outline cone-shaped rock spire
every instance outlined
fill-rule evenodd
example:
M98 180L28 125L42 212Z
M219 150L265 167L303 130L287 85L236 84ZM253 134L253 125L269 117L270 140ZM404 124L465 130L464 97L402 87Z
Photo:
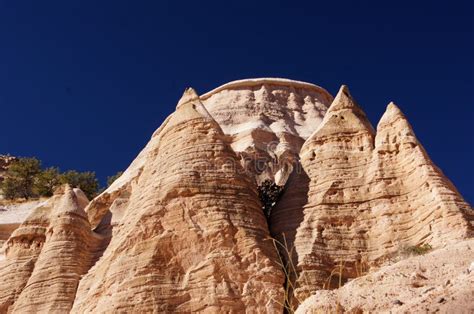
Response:
M419 144L417 140L410 124L400 109L392 102L391 102L380 120L377 127L377 134L375 142L375 146L381 149L382 145L393 148L394 146L398 147L401 145L415 146Z
M296 253L293 259L299 270L295 293L300 299L309 291L314 291L323 287L338 286L337 282L327 281L331 273L339 263L345 263L341 281L357 276L357 266L362 262L373 265L402 247L428 243L433 246L441 246L451 241L462 239L472 234L472 223L474 216L471 208L462 198L451 183L433 164L417 140L407 119L396 105L391 102L379 123L374 147L373 133L365 115L352 99L347 89L343 85L319 128L304 144L301 154L301 168L299 173L295 173L280 202L274 210L271 222L273 235L277 237L289 230L296 230L294 245ZM285 225L286 220L291 226Z
M202 118L213 121L217 126L217 124L202 103L196 91L192 88L187 88L183 94L177 105L175 113L172 114L169 121L166 125L167 128L180 123L184 121L193 119L198 118Z
M87 217L83 209L88 201L81 190L63 186L42 206L34 210L26 220L11 236L6 244L6 259L0 262L0 277L2 281L0 285L0 312L7 312L11 311L19 313L30 312L48 312L55 311L66 312L70 310L75 297L76 288L81 276L91 267L91 247L96 241L92 235Z
M271 242L265 240L268 236L265 218L261 209L255 186L240 166L239 161L218 124L210 117L194 91L187 90L175 111L152 140L156 142L148 154L147 161L132 191L120 222L117 226L111 241L100 260L80 283L73 312L103 311L196 312L207 310L218 312L265 312L281 311L281 306L275 301L283 297L283 275L276 262L278 258Z
M176 108L179 108L180 106L189 102L193 102L200 101L199 96L195 90L191 87L187 87L189 88L186 88L180 100L179 100Z
M373 137L375 133L373 128L363 111L352 97L347 86L342 85L327 112L322 122L312 135L306 141L300 154L305 155L308 149L316 143L322 143L335 136L339 136L357 138L360 143L368 148L372 148Z
M91 233L89 222L79 199L84 197L82 191L76 190L77 194L70 186L66 185L62 194L58 195L59 199L51 210L49 226L46 233L46 239L31 276L14 306L14 312L22 313L33 312L52 312L56 311L67 312L71 310L79 281L91 266L93 248L97 241Z

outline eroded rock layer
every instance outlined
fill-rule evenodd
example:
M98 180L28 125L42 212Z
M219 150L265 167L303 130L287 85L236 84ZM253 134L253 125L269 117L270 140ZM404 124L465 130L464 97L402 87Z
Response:
M301 149L301 171L293 173L285 194L275 210L271 222L272 233L280 240L285 232L290 247L294 246L295 252L292 259L297 269L296 297L301 300L310 293L322 288L328 288L340 284L338 275L331 282L331 273L342 272L342 284L348 278L356 277L361 265L372 265L404 247L427 243L435 247L440 247L448 242L472 236L473 211L470 205L465 202L450 182L431 161L417 140L411 127L404 116L394 104L389 105L378 126L376 135L365 115L351 97L347 88L343 86L328 111L322 123Z
M176 111L154 136L156 144L148 152L147 161L131 193L122 218L115 228L112 239L103 256L81 281L74 306L73 312L130 311L174 311L193 312L198 311L231 312L251 311L256 312L281 310L281 306L274 300L282 300L283 273L276 264L277 256L270 241L266 241L269 235L255 186L243 170L220 127L208 113L193 90L188 90L179 103Z
M0 285L0 312L14 312L18 313L35 312L66 312L70 310L75 296L77 286L81 277L91 266L91 248L95 245L93 236L90 229L90 225L83 210L88 201L85 195L78 189L72 189L66 186L43 205L35 209L21 226L15 230L5 245L5 259L0 262L0 277L3 281Z
M228 83L200 97L191 89L186 91L173 114L168 117L126 171L105 191L88 204L81 191L64 188L49 200L39 204L20 227L13 232L0 253L0 312L155 312L276 313L282 311L285 300L284 285L289 287L286 295L287 304L293 308L318 289L338 287L407 247L428 244L436 249L473 236L474 213L449 181L431 161L418 141L405 117L394 104L390 104L375 131L346 88L342 87L328 110L332 98L324 89L311 84L280 79L256 79ZM342 302L346 309L359 308L341 291L328 295L336 310ZM286 266L286 279L268 228L276 239ZM258 184L270 216L267 223L257 191ZM275 183L285 186L281 196ZM0 228L0 233L9 234L9 230ZM460 296L467 300L467 294L461 291Z
M331 95L321 87L311 84L292 80L265 78L267 79L251 79L232 82L219 87L201 96L204 105L226 134L230 135L232 140L232 147L238 154L244 169L260 183L267 179L274 181L279 185L285 185L288 177L297 161L299 151L303 143L313 132L322 120L325 113L332 99Z
M224 132L229 138L232 149L235 151L244 170L259 184L268 178L280 185L284 185L297 162L299 150L308 136L314 131L321 121L333 97L324 89L314 84L284 79L264 78L262 79L250 79L231 82L200 96L202 103ZM109 235L126 208L131 192L142 172L144 166L159 143L159 134L168 122L169 117L154 134L148 143L119 179L100 195L94 199L86 209L91 224L100 234ZM107 222L101 221L104 216L109 217Z

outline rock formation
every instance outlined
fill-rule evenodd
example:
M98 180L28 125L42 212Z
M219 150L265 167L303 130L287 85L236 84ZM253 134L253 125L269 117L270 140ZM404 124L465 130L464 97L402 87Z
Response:
M51 198L42 206L36 208L19 228L15 230L5 245L5 258L0 263L0 277L2 281L0 288L0 312L62 312L71 310L77 286L81 276L91 267L92 257L92 249L96 244L83 208L87 205L88 201L85 195L78 189L72 189L66 186Z
M193 89L188 89L178 104L176 111L154 135L147 158L140 175L134 186L119 224L115 226L112 239L102 257L81 281L74 306L73 312L130 311L160 312L185 311L241 312L247 310L254 312L279 311L282 307L275 301L283 298L283 278L281 269L276 264L277 254L267 239L269 234L256 190L256 186L243 170L221 129L204 107Z
M285 185L286 181L298 159L298 154L304 141L310 136L322 120L327 109L332 100L332 96L321 87L307 83L282 79L251 79L232 82L219 87L201 96L203 103L215 120L219 123L225 134L231 135L232 147L237 153L245 170L255 177L258 184L269 178L279 185Z
M450 242L472 236L473 213L470 205L465 202L453 186L433 164L417 140L411 127L402 113L393 103L389 105L378 126L376 135L366 116L350 95L347 87L343 86L334 100L318 129L306 141L301 150L301 172L293 174L282 200L274 210L271 222L272 234L280 239L285 232L289 246L296 248L292 260L297 269L296 295L299 300L319 289L337 286L340 278L331 276L335 271L342 272L342 282L357 276L358 266L363 264L374 265L404 247L428 243L434 247L440 247Z
M43 206L48 200L42 199L33 200L16 202L12 202L4 201L0 202L0 257L2 254L1 248L3 244L20 225L24 222L27 217L39 207Z
M253 79L229 83L199 97L192 88L185 91L175 110L153 134L149 142L127 169L109 188L88 204L80 191L67 188L39 206L10 237L4 246L5 256L0 255L0 312L227 312L281 313L284 306L297 306L313 293L326 297L330 308L357 309L343 288L331 292L316 292L321 289L336 288L368 271L372 271L405 248L426 244L440 251L473 236L474 213L452 184L432 162L418 141L405 117L393 103L388 106L375 131L344 85L334 100L324 89L308 83L279 79ZM320 304L311 296L301 309L322 310ZM389 309L386 305L360 308L372 311ZM464 299L469 288L459 282L462 292L456 294ZM270 235L282 243L277 252ZM368 295L364 292L356 295L358 302ZM403 310L418 309L405 304ZM261 206L270 214L267 221ZM284 286L290 287L285 298Z
M259 184L266 179L270 179L280 185L284 185L298 159L299 150L306 139L314 131L321 121L333 97L324 89L314 84L284 79L265 78L236 81L225 84L199 97L207 110L220 126L224 133L229 136L230 143L245 171ZM124 208L129 198L133 187L148 160L149 153L159 144L156 136L167 123L167 119L155 133L152 138L120 178L98 197L93 200L86 210L92 225L97 227L103 216L108 215L114 225ZM108 227L100 226L101 230Z

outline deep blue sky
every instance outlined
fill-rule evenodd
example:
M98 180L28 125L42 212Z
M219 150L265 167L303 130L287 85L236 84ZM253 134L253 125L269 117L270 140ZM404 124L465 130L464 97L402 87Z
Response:
M456 185L468 201L474 201L473 151L474 93L473 74L473 6L470 1L218 1L0 1L0 152L21 156L38 156L46 166L56 165L63 169L95 170L101 179L127 167L165 117L172 112L185 87L190 86L203 93L227 81L251 77L284 77L317 83L335 94L341 84L347 84L375 126L389 101L394 100L407 115L418 137L434 161Z

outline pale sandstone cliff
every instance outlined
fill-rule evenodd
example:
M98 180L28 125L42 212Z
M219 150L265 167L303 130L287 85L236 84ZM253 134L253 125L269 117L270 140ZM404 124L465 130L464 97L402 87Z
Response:
M42 205L36 208L13 234L4 245L5 255L4 259L0 261L0 277L2 281L0 288L0 312L63 312L71 309L77 286L81 276L91 267L93 248L96 244L83 208L89 203L86 197L79 189L72 189L66 186Z
M282 298L283 275L276 263L277 256L270 243L265 241L269 234L256 192L256 187L243 171L223 132L201 103L194 91L190 89L183 96L176 110L153 138L155 142L139 177L134 186L120 222L115 226L112 239L103 256L81 281L74 306L73 312L130 311L183 311L240 312L246 310L256 312L282 310L275 301Z
M255 177L258 184L267 178L284 186L297 161L299 151L304 142L313 132L321 122L328 107L332 100L332 96L324 89L318 86L303 82L282 79L266 78L235 81L219 87L201 96L204 105L226 134L230 135L232 148L236 151L245 170Z
M42 198L42 199L26 201L17 202L3 201L0 202L0 249L4 242L10 237L14 230L18 228L33 211L37 208L43 206L47 199ZM1 254L1 248L0 250L0 256Z
M362 111L352 99L346 87L342 87L329 109L332 98L324 89L311 84L281 79L253 79L229 83L199 97L191 88L185 92L174 113L167 118L122 176L81 211L86 202L75 202L70 190L54 197L34 212L7 242L5 260L0 262L0 312L130 312L281 312L285 274L278 264L279 257L269 238L270 234L281 240L284 232L289 247L294 246L294 271L288 275L296 287L297 304L318 289L338 286L338 278L328 282L329 275L340 263L344 264L341 283L360 274L361 264L365 271L372 269L404 247L426 243L438 248L472 236L473 212L451 183L431 161L415 137L407 120L395 105L389 105L375 132ZM256 190L257 185L266 178L287 186L267 225ZM302 309L321 310L312 297ZM458 282L454 288L468 293L470 289ZM346 309L355 308L341 297Z
M289 175L297 162L299 150L306 139L316 128L322 120L325 113L332 100L332 96L324 89L314 84L284 79L270 78L252 79L230 82L200 96L201 100L208 111L220 126L224 133L229 136L230 143L245 171L258 183L266 179L274 180L277 184L284 185ZM86 210L92 225L97 227L103 215L108 214L115 224L116 219L112 217L119 215L128 200L131 191L149 157L149 153L158 143L156 137L169 120L165 120L162 125L153 135L149 142L118 180L98 197L93 200ZM109 208L117 213L116 215L109 213Z
M402 113L393 103L389 105L378 126L376 134L360 107L352 99L347 88L343 85L319 127L305 143L300 153L302 167L300 172L293 174L285 193L275 209L271 218L272 235L280 239L285 232L289 247L295 247L293 261L297 269L296 294L300 300L319 289L338 285L339 277L328 283L329 275L342 264L342 282L357 276L358 264L372 266L404 247L427 243L434 247L442 247L448 243L472 236L473 211L469 204L465 202L453 186L433 164L416 138L411 127Z

